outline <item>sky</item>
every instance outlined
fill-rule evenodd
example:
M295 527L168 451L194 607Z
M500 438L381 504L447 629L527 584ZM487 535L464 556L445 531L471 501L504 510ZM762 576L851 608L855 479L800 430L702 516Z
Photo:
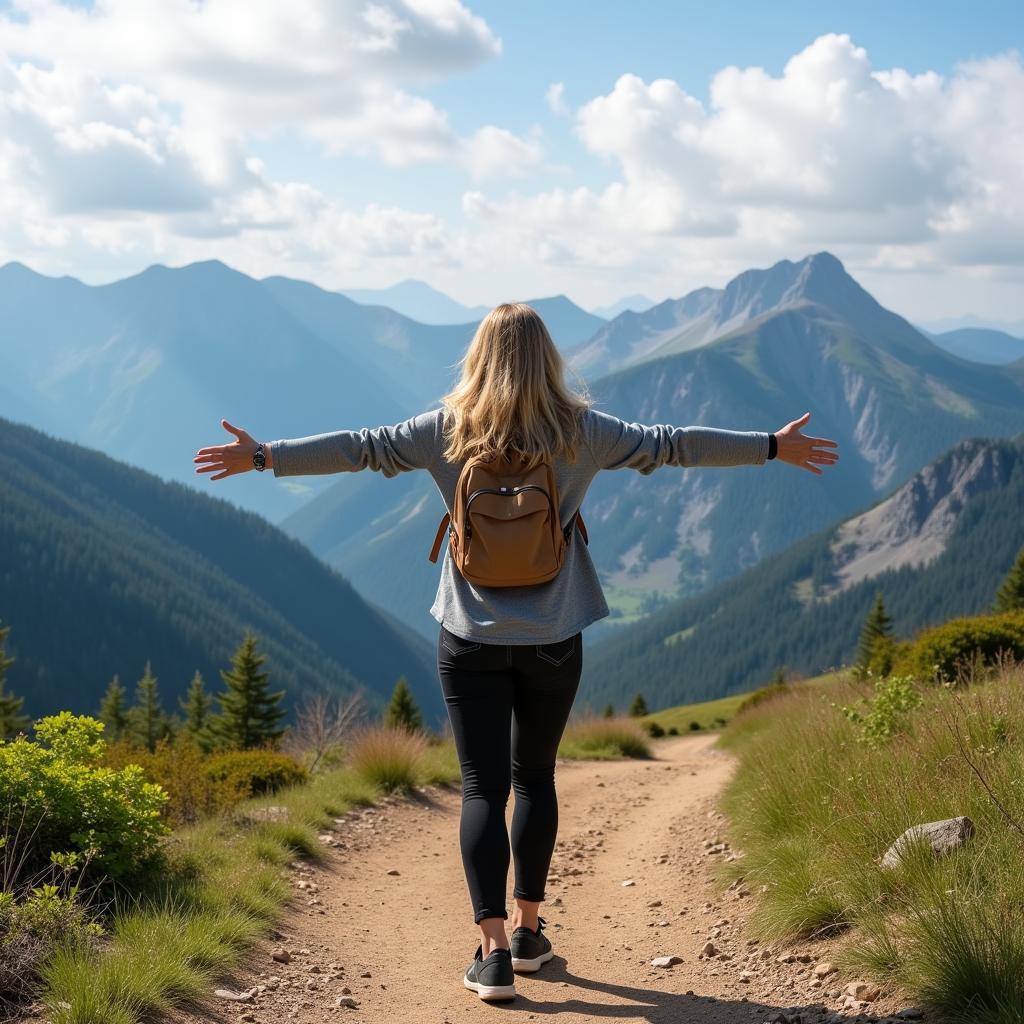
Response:
M657 300L725 282L743 270L828 249L885 305L922 322L971 314L1008 323L1024 318L1024 3L975 1L729 3L403 0L0 0L0 264L15 259L43 273L107 282L159 263L175 266L214 257L257 277L286 273L330 288L383 287L412 276L472 305L564 293L587 308L638 292Z

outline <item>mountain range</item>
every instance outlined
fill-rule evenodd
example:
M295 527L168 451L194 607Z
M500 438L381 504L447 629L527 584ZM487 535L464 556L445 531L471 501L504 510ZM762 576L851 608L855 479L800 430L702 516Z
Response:
M639 687L651 709L741 693L768 682L778 668L809 676L853 661L862 627L877 594L881 592L896 635L907 638L920 628L958 616L988 612L997 590L1024 544L1024 433L1011 439L969 438L960 441L877 502L837 524L802 539L744 573L695 597L676 601L626 631L609 636L587 650L581 694L597 709L610 700L621 708Z
M924 332L942 348L961 357L975 361L993 364L1007 364L1024 357L1024 338L1013 336L1005 332L991 329L965 327L941 333Z
M26 698L26 712L36 715L63 709L94 714L107 684L116 672L130 694L148 659L157 675L165 708L173 711L197 669L211 692L224 689L218 670L227 667L247 627L256 632L273 688L285 688L290 706L312 691L347 693L362 687L371 709L380 709L403 673L427 717L437 723L444 714L429 644L367 602L347 582L296 541L258 516L88 449L0 417L0 619L11 627L6 652L15 658L6 678L10 689Z
M756 467L663 469L649 477L625 471L598 475L582 507L591 534L591 550L616 617L591 631L595 637L616 623L632 622L674 598L697 594L738 574L802 538L835 523L902 482L959 440L978 433L1002 437L1024 430L1024 362L991 367L953 356L874 300L829 253L819 253L798 262L783 261L768 269L745 272L721 290L707 289L640 314L624 313L573 353L585 368L596 355L621 367L590 384L597 406L620 417L648 423L694 424L771 431L811 410L805 433L838 441L840 461L820 476L778 462ZM443 506L430 479L413 474L393 480L345 475L281 524L349 577L359 590L428 635L435 626L425 611L436 584L436 569L425 556ZM641 350L625 342L627 324L648 339L668 322L658 345Z

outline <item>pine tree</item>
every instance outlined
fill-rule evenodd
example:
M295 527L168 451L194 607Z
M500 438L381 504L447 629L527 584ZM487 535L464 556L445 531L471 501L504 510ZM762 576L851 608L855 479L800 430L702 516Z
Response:
M385 713L385 724L392 728L402 728L412 731L420 731L422 727L422 715L415 702L412 693L405 676L401 675L397 681L388 706Z
M999 588L993 606L993 611L997 613L1019 610L1024 610L1024 547L1022 547L1008 575Z
M114 674L102 700L99 711L99 719L105 723L105 738L112 741L117 741L125 735L129 726L130 716L126 701L126 690L120 683L118 674Z
M144 674L137 684L134 703L128 714L129 720L129 733L133 742L137 745L153 752L158 741L167 737L170 733L170 724L160 702L157 677L152 674L150 661L146 660Z
M256 653L256 635L247 629L244 639L232 658L231 671L219 670L227 689L216 697L222 711L210 719L209 726L212 737L220 746L230 749L248 749L265 745L274 745L285 732L285 727L279 724L285 715L285 710L279 706L285 691L270 692L268 686L269 673L258 671L267 656Z
M185 717L184 732L202 747L209 746L209 728L211 720L210 710L214 698L206 692L202 675L197 669L194 675L186 695L179 703Z
M886 612L882 595L879 590L876 595L874 604L865 622L860 638L857 657L853 667L854 677L861 679L866 677L869 669L878 676L886 676L891 669L894 647L891 620Z
M648 708L645 699L639 691L635 696L629 710L630 716L636 717L640 717L648 714Z
M609 702L604 710L603 715L604 718L613 718L615 715L615 709L613 704Z
M6 640L11 628L3 625L0 629L0 740L14 736L28 728L31 719L20 713L24 703L24 698L5 692L7 669L17 660L6 655Z

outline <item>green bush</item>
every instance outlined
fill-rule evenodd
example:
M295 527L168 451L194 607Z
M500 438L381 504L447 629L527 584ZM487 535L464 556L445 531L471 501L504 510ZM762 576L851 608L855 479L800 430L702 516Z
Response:
M915 687L914 677L893 675L875 680L875 691L872 698L861 698L856 704L843 706L840 709L847 719L860 727L859 740L873 747L878 747L902 730L906 722L908 714L921 703L922 697Z
M45 869L53 852L85 854L92 867L114 878L132 873L157 857L160 837L167 831L160 814L167 798L162 788L147 781L137 764L115 769L102 764L105 746L101 737L103 724L94 718L63 713L36 722L34 741L22 736L10 742L0 742L0 837L17 841L23 852L25 873Z
M791 689L788 683L784 682L772 682L753 691L742 700L736 710L737 714L789 693Z
M649 736L653 738L659 738L665 736L665 730L657 721L653 720L646 723L646 728Z
M996 663L1000 651L1009 651L1017 661L1024 659L1024 611L1017 610L1000 614L957 618L922 631L907 645L898 649L892 671L897 674L911 674L925 681L954 682L958 677L958 670L979 662L985 666Z
M248 789L235 778L212 778L205 773L210 759L190 736L183 732L173 739L160 739L153 752L124 740L109 744L104 754L104 763L111 767L122 768L129 764L138 764L149 781L157 784L168 793L168 799L162 811L164 820L173 827L189 824L229 809L248 796Z
M635 717L622 715L611 718L592 716L573 721L565 730L558 752L559 756L576 759L650 758L651 753L647 738L647 731Z
M227 751L207 758L202 770L204 777L214 783L225 785L237 800L272 793L286 786L295 785L306 781L307 773L300 763L288 755L268 750Z

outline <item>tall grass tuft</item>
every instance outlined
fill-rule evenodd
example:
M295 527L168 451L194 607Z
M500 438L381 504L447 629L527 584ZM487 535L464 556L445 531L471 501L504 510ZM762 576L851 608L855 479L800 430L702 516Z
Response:
M558 750L559 756L570 759L589 759L606 760L626 758L650 758L651 752L647 732L637 719L626 716L618 716L609 718L593 715L572 722L567 726Z
M744 855L723 869L723 877L742 877L759 894L751 925L761 937L777 940L841 931L845 937L837 963L899 986L947 1020L975 1024L1007 1024L1024 1020L1024 787L1024 665L1004 664L996 670L984 670L966 687L917 686L910 700L905 679L877 686L847 680L824 692L794 688L793 692L739 714L719 741L738 755L739 765L724 798L733 843ZM912 846L895 869L881 868L880 859L891 844L910 826L961 815L972 818L976 833L963 847L939 858L924 843Z
M405 729L376 725L362 730L354 737L348 751L348 764L358 776L388 792L403 792L412 789L419 782L421 762L428 749L428 743L422 734Z

